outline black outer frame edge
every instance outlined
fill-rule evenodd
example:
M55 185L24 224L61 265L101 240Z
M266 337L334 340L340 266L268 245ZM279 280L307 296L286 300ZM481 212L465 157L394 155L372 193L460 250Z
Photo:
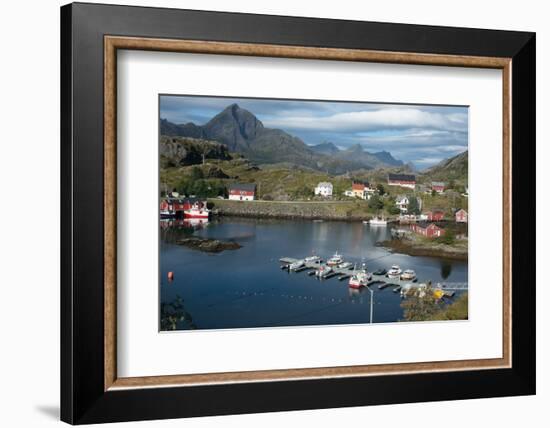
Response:
M75 4L62 7L61 73L62 153L61 190L62 231L61 362L61 419L75 424L338 407L534 394L535 390L535 297L534 251L535 225L529 213L534 212L535 157L535 38L533 33L453 28L242 14L88 4ZM508 369L329 379L318 379L207 386L140 389L103 392L103 43L104 34L117 35L353 48L470 55L513 57L513 140L522 142L513 146L513 166L524 170L513 177L513 203L530 208L513 212L513 284L519 284L518 272L527 272L529 282L522 281L523 292L513 286L513 368ZM530 284L532 293L525 293L526 284Z
M70 423L74 422L73 410L74 404L73 398L72 331L73 308L72 289L72 152L72 72L72 10L70 6L61 7L60 14L61 31L60 36L60 106L61 110L60 123L61 144L60 151L60 163L61 167L60 178L60 228L61 232L60 245L61 256L60 261L61 289L60 316L60 410L60 419Z

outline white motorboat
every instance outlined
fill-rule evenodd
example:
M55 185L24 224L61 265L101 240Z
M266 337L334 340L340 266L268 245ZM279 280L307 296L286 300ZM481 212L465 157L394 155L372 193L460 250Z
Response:
M382 218L375 217L375 218L369 220L369 225L374 226L387 226L387 220L386 220Z
M290 271L294 271L304 266L304 260L298 260L290 264L289 265L288 267Z
M319 256L313 255L314 256L309 256L304 259L305 262L308 263L318 263L322 260L321 259Z
M401 276L401 280L406 280L411 281L415 279L416 279L416 275L415 271L410 269L405 269L407 270L404 270Z
M351 267L352 265L352 263L350 262L344 262L337 266L342 269L347 269Z
M327 260L327 265L331 266L335 266L340 264L344 262L342 255L338 254L338 252L336 252L331 258Z
M315 273L316 276L320 278L324 278L325 277L332 272L333 269L329 266L323 265L324 266L320 266L318 270Z
M387 275L390 278L399 278L399 277L402 273L402 272L401 268L397 265L392 265L390 269L388 270Z

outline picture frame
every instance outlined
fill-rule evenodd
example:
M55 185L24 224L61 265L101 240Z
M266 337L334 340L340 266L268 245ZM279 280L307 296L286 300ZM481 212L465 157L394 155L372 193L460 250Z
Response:
M354 406L535 394L535 221L535 33L273 16L75 3L61 7L61 420L77 424ZM403 364L290 369L246 372L118 378L116 364L117 333L116 150L117 114L117 50L134 50L402 64L435 65L501 69L503 74L503 288L503 357L495 360L428 362Z

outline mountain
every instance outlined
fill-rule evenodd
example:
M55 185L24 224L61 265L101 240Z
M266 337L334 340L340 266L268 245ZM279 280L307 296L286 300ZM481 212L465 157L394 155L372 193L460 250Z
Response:
M421 178L437 181L443 181L447 182L451 180L460 181L467 184L468 176L468 151L464 152L444 160L437 164L425 170L421 174Z
M403 162L394 158L389 152L384 151L375 153L371 153L364 150L363 146L359 144L356 144L348 148L337 153L335 156L343 160L358 162L364 165L368 165L372 168L389 167L398 167L403 166Z
M243 154L249 159L260 164L288 163L336 174L340 174L361 168L368 169L383 166L391 166L402 165L402 161L397 161L388 152L380 152L376 154L367 153L360 145L342 152L332 143L324 143L312 147L305 144L301 139L291 135L282 130L267 128L257 117L247 110L240 107L236 104L231 104L202 126L191 123L178 125L170 122L165 119L161 119L160 126L161 135L197 138L214 141L226 145L230 152L237 152Z
M328 155L332 155L339 152L340 150L338 147L331 142L325 142L315 145L309 146L311 150L315 151L314 152Z
M162 168L171 167L178 167L198 164L202 163L203 159L208 159L229 160L231 157L225 145L216 142L186 137L175 136L169 137L163 134L160 139L160 163Z

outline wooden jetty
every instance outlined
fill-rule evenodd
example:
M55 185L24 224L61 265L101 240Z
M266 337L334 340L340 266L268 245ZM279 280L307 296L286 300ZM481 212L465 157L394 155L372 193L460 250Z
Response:
M381 291L391 286L394 293L399 293L403 285L418 281L416 278L414 281L408 280L402 280L399 278L389 278L384 275L378 275L372 274L372 279L367 286L376 286ZM292 272L297 273L307 271L307 275L314 276L317 270L321 267L327 264L318 262L306 262L305 259L300 259L288 257L284 257L279 260L281 264L281 269L288 269L289 265L302 260L305 264ZM457 283L444 282L442 283L436 283L432 284L432 288L440 288L443 292L443 297L447 297L451 298L455 295L456 291L468 291L468 282ZM339 281L343 281L351 277L354 273L353 268L342 268L335 266L331 266L332 271L319 279L327 280L338 276Z

